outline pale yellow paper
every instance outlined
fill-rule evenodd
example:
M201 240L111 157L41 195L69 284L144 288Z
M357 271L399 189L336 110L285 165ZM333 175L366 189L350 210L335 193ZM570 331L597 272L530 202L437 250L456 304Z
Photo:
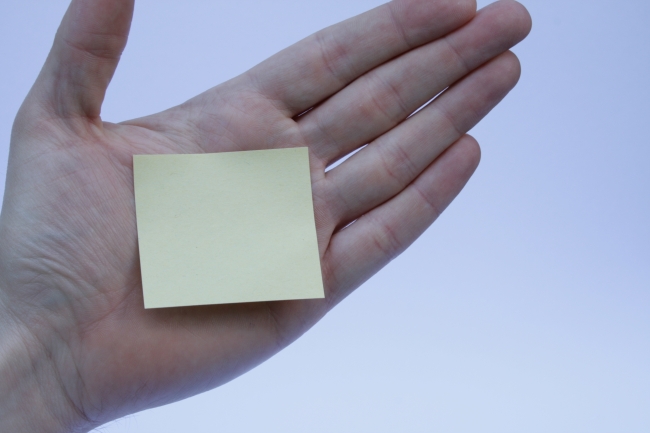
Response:
M138 235L145 308L315 298L324 297L315 226L307 148L282 149L193 155L134 155L134 176Z

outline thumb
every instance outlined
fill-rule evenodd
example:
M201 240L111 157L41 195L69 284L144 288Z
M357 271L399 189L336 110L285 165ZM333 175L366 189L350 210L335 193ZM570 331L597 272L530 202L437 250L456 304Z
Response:
M59 117L86 117L92 119L99 118L102 104L108 84L112 78L127 40L134 8L134 0L72 0L56 35L52 49L30 95Z

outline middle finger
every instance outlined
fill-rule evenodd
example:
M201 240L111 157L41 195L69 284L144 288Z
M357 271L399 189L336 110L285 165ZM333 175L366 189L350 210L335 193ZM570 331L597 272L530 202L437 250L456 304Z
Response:
M530 18L525 8L515 1L503 0L492 4L480 11L469 24L443 38L412 51L369 72L310 112L297 120L302 135L310 145L312 151L324 164L328 165L391 129L440 92L473 70L512 47L526 36L530 27Z

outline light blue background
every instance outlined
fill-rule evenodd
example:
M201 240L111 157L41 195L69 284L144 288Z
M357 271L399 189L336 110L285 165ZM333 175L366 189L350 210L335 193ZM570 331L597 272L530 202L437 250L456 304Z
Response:
M535 20L531 37L515 49L524 66L520 86L472 132L483 146L483 162L463 193L415 245L351 296L293 346L234 382L186 401L131 416L99 429L105 433L228 432L572 432L650 432L650 145L648 137L650 88L650 1L523 0ZM243 71L282 48L312 32L381 3L374 0L253 1L139 0L129 45L108 94L102 117L116 121L161 111ZM0 179L4 180L10 128L17 109L44 60L68 0L3 0L0 28Z

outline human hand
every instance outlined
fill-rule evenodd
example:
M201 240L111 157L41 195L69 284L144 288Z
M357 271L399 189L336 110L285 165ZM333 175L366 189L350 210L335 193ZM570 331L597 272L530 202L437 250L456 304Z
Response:
M475 140L465 134L514 86L519 76L519 61L507 50L527 35L531 21L523 6L508 0L495 3L475 15L474 0L398 0L320 32L283 51L244 74L163 113L118 124L103 122L99 116L104 94L125 45L133 8L132 0L73 0L43 69L18 114L13 130L4 204L0 224L0 431L83 431L129 413L175 401L223 384L257 365L296 339L335 305L415 240L461 190L478 164L480 152ZM315 214L326 299L144 310L138 258L133 191L132 154L221 152L297 146L309 146ZM371 144L326 174L327 166L367 143ZM406 117L449 86L444 93L416 115Z

